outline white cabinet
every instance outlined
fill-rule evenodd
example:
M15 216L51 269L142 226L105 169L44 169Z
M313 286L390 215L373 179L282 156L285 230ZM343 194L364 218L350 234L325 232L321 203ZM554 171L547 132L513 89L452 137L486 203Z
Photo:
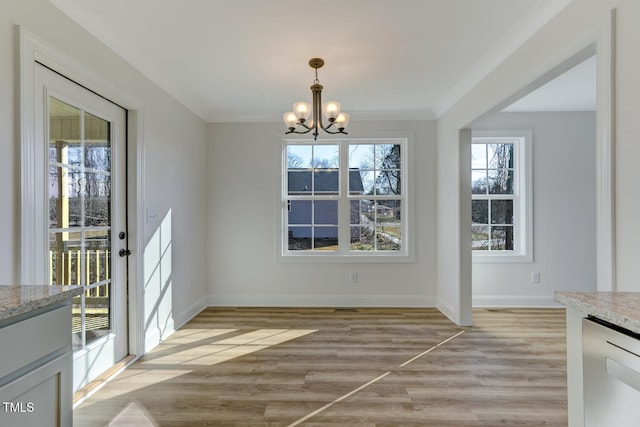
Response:
M71 324L71 308L68 302L35 311L0 325L0 344L2 359L0 366L0 426L28 427L65 426L72 426L72 361L70 328Z

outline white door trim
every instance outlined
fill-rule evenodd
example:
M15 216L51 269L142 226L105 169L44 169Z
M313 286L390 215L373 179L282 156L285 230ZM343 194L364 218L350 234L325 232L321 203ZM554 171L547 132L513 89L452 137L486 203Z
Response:
M615 180L614 176L615 118L614 98L615 78L615 32L616 10L612 9L608 18L602 25L596 40L597 58L597 104L596 127L597 134L596 171L597 182L596 197L596 234L597 291L613 291L617 290L616 275L616 263L615 248L616 242L615 229Z
M142 254L143 248L145 200L144 187L144 106L97 73L69 56L65 53L43 41L23 27L17 25L15 29L19 55L20 147L21 213L21 250L20 283L24 285L43 284L36 281L40 277L45 277L41 270L45 264L34 262L34 256L46 256L36 253L35 249L46 247L45 242L47 226L46 217L40 218L37 208L47 202L45 194L38 194L33 177L37 175L34 103L35 89L34 85L35 65L36 61L59 73L92 91L103 96L120 105L127 110L128 189L129 247L133 253L129 258L128 296L129 300L129 353L139 356L144 354L143 283L143 275Z

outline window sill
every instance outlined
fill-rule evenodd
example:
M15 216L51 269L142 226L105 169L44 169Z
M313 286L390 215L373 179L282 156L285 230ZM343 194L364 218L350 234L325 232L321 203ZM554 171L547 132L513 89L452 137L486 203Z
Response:
M475 263L533 263L533 258L531 255L510 253L512 254L496 254L482 253L482 254L473 252L472 257L472 262Z
M410 255L393 255L384 253L376 254L348 254L343 255L316 253L307 253L303 254L295 254L279 255L277 261L283 263L304 263L317 264L340 263L346 264L367 263L386 263L390 264L411 263L415 262L415 257Z

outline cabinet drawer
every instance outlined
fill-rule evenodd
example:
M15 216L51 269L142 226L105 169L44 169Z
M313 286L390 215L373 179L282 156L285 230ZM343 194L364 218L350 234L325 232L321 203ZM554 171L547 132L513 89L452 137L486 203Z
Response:
M2 351L3 357L0 366L0 380L4 377L58 350L66 348L70 351L71 341L71 311L69 305L46 312L5 327L0 328L0 342L3 347Z

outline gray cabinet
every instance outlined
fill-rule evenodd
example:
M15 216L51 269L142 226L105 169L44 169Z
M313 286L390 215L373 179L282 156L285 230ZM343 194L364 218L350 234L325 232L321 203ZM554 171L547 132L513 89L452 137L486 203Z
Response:
M0 363L0 426L30 427L37 426L72 426L72 360L70 327L71 323L71 308L69 302L33 312L0 326L0 345L2 349L2 363Z

